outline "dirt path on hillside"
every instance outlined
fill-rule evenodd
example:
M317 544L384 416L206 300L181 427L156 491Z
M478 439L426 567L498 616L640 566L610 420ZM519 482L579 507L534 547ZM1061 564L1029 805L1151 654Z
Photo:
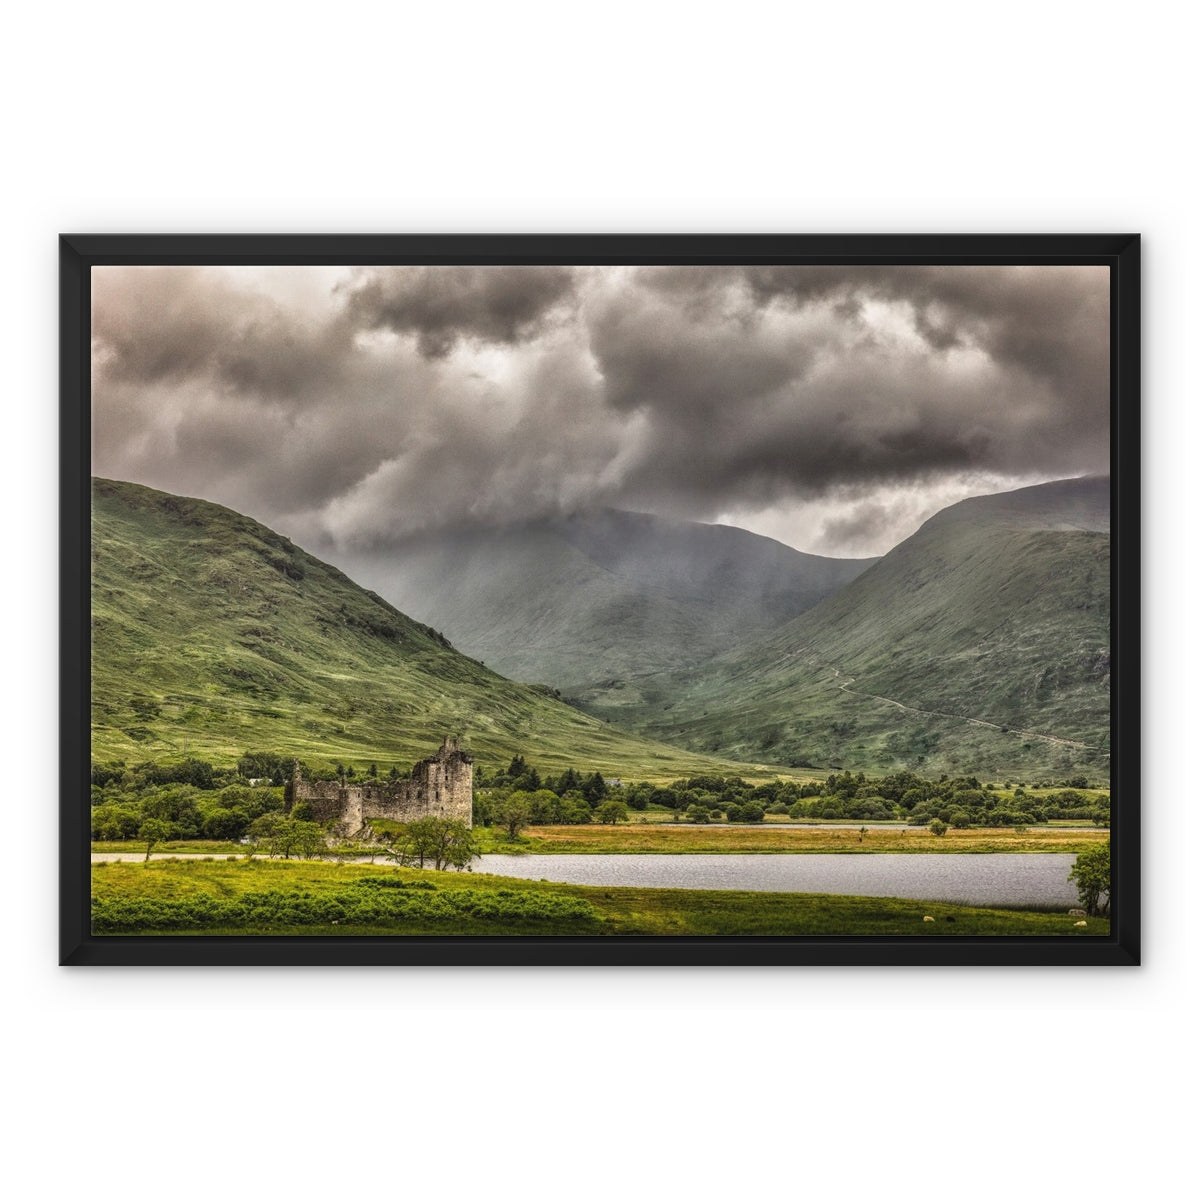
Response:
M906 705L892 698L853 689L850 685L855 682L855 677L847 677L846 682L839 684L839 689L853 695L878 700L911 713L938 717L960 721L1025 738L1034 738L1050 743L1085 750L1099 750L1099 748L1081 742L1029 730L1009 728L984 720L935 710L928 710ZM835 677L840 678L841 672L835 667L829 667Z
M856 681L855 677L846 676L844 682L837 683L838 689L855 696L879 701L916 715L930 716L960 721L1022 738L1033 738L1052 744L1088 751L1102 751L1101 747L1032 730L1009 728L979 718L910 706L892 698L855 689L850 686ZM783 659L800 657L806 664L830 671L835 680L843 678L840 669L830 664L804 656L802 651L797 650L785 655Z

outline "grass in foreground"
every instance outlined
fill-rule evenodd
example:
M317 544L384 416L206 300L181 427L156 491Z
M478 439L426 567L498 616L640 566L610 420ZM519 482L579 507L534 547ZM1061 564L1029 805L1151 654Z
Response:
M465 874L440 874L398 868L268 861L210 862L192 859L93 867L93 921L96 934L317 935L385 936L508 935L839 936L886 935L932 936L1027 935L1104 936L1109 922L1091 917L1082 928L1064 913L979 908L917 901L802 894L586 887Z

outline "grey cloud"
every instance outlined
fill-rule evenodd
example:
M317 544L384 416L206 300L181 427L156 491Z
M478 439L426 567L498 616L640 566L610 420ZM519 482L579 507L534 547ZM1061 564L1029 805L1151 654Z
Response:
M800 306L831 295L859 305L864 296L906 302L913 307L915 326L933 349L942 350L974 340L997 361L1051 380L1064 401L1086 403L1107 402L1108 338L1108 273L1099 267L1039 266L971 266L751 267L744 272L747 284L761 302L784 298Z
M462 339L514 345L540 333L552 313L571 298L576 277L572 268L553 266L435 266L365 269L346 290L346 308L349 320L362 327L415 335L422 356L432 359L445 358Z
M188 268L112 268L93 271L93 335L99 366L107 380L142 385L168 384L206 375L213 385L294 403L338 377L344 359L351 349L351 331L339 319L310 320L259 292L246 289L225 271Z
M734 268L643 268L634 287L610 298L590 328L610 407L643 412L652 432L626 484L646 505L683 497L693 507L707 494L715 505L813 495L842 482L921 480L950 471L975 470L1066 475L1096 468L1107 460L1107 283L1101 272L1065 269ZM864 305L873 299L903 306L919 343L894 345L864 322ZM974 349L978 359L951 363L946 352Z
M387 546L415 531L466 522L487 524L606 504L704 520L820 502L826 550L867 541L872 490L906 488L931 496L950 478L1050 478L1108 469L1107 281L1102 272L1054 268L419 268L361 269L336 288L285 291L254 275L180 268L97 271L94 289L95 470L227 503L312 544ZM398 338L359 336L379 329L402 334Z
M1108 273L1100 267L1063 265L997 266L775 265L771 266L646 268L641 277L643 287L676 297L688 295L705 297L744 288L758 310L776 301L800 309L822 302L831 304L839 315L852 319L860 314L864 300L877 299L910 304L916 329L935 352L974 341L999 362L1051 379L1064 399L1107 393L1108 341Z
M887 505L877 502L866 502L854 506L845 516L833 518L825 522L821 532L823 540L833 545L855 547L872 544L876 538L880 529L885 528L894 520L894 513Z

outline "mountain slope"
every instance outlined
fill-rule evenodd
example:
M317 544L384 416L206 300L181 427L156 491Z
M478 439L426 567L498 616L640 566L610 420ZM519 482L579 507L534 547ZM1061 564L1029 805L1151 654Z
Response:
M498 765L519 750L543 768L580 765L615 775L674 776L728 768L706 758L654 744L591 719L540 690L510 682L454 650L442 637L262 525L223 507L130 484L94 479L92 558L92 684L93 754L98 760L168 758L192 754L229 764L246 750L267 750L327 761L409 763L427 754L445 733L461 733L477 757Z
M944 510L840 592L779 629L695 672L677 675L663 689L679 696L668 711L645 709L621 717L644 731L716 752L871 766L969 767L1018 774L1078 767L1107 774L1109 607L1108 479L1091 478L1056 482L997 496L976 497Z
M602 510L500 529L410 540L386 563L374 558L339 558L340 563L403 608L447 632L457 645L512 678L548 683L584 699L601 696L617 682L626 691L631 680L694 663L781 624L838 590L875 560L838 560L803 554L772 540L736 528L666 520L643 514Z

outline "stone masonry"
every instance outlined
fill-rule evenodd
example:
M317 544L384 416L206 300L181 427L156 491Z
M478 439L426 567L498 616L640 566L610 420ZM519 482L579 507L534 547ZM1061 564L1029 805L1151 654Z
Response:
M302 778L298 762L294 762L291 780L285 789L285 810L289 812L296 803L307 802L317 823L335 822L335 831L344 835L356 834L370 818L385 818L405 823L429 816L448 817L472 824L472 795L473 757L460 748L457 738L445 737L439 751L415 765L408 780L368 780L348 786L344 776L335 781L309 781Z

